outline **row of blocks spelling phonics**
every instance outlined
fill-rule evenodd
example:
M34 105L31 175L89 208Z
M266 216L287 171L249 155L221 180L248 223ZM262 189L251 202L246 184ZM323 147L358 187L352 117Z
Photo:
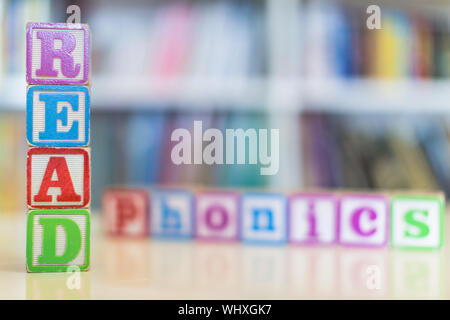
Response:
M352 246L383 247L390 243L392 247L415 248L441 248L443 240L444 197L440 194L417 195L407 194L394 194L390 195L351 193L299 193L290 195L261 192L203 191L193 193L181 190L161 189L150 190L139 188L110 188L104 192L102 202L103 217L109 233L113 235L134 236L146 236L150 234L157 237L172 238L195 238L213 241L241 241L247 243L276 244L290 243L295 244L316 244L321 245L338 244Z
M72 266L78 267L80 271L88 270L90 258L90 170L90 90L89 86L90 62L90 37L88 25L78 24L52 23L28 23L26 34L27 51L26 60L26 78L29 85L27 89L27 140L30 147L27 154L27 203L29 210L27 218L27 271L32 272L52 272L65 271Z

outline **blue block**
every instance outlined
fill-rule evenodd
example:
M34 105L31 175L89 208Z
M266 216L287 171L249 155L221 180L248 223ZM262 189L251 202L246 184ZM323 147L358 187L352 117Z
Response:
M90 102L90 95L88 87L82 86L48 85L37 85L35 86L29 86L27 92L27 140L30 145L42 147L81 147L89 145Z

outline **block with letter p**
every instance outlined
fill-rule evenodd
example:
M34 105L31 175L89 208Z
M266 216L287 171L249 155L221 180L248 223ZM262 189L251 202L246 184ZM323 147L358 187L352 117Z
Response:
M145 236L148 234L149 224L149 193L147 189L131 188L109 188L104 191L102 201L102 210L103 216L107 230L110 235L125 236Z
M88 148L29 148L27 155L27 203L30 208L52 209L53 208L84 208L88 206L90 201L90 156Z
M407 248L430 249L435 249L439 248L443 245L444 211L444 199L442 195L419 196L407 195L397 195L392 198L391 205L391 243L392 247Z
M29 144L34 146L49 147L78 147L89 145L90 100L90 95L88 87L80 86L60 86L38 85L36 86L29 86L27 92L27 139Z
M27 81L30 84L47 84L56 85L85 84L89 82L90 64L90 44L89 29L87 25L79 24L53 23L33 23L27 23L26 43L27 43L26 55Z
M90 259L90 215L88 211L84 209L55 209L51 210L33 210L28 213L27 220L27 246L26 250L27 270L30 272L61 272L65 271L72 266L76 266L82 271L88 270Z

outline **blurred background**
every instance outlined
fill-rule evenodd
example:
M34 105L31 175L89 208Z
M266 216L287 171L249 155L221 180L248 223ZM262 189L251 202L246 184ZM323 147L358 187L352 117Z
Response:
M259 187L284 190L304 188L407 188L450 191L450 1L370 1L352 0L330 1L286 0L235 1L225 0L124 1L112 0L71 1L41 0L0 0L0 214L24 214L26 144L25 139L25 26L28 21L66 22L66 6L77 3L81 9L81 23L89 23L92 34L92 185L94 210L99 208L101 192L106 185L117 184L147 185L160 184L202 185L224 187ZM203 120L203 128L280 128L280 170L276 176L261 176L257 165L225 166L174 166L170 159L171 148L170 135L174 128L192 129L194 120ZM381 6L382 30L368 30L366 9L371 3Z

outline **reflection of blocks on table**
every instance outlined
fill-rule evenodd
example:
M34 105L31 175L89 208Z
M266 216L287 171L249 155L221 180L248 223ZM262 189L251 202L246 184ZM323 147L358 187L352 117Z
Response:
M422 197L416 196L403 196L399 195L392 198L391 207L391 247L415 248L426 249L440 248L443 244L444 201L442 197L438 196L426 196Z
M79 208L88 207L90 200L90 157L88 148L31 148L28 150L27 163L27 203L29 207L36 208Z
M78 267L80 271L88 270L90 257L90 215L88 211L83 209L54 209L52 210L33 210L28 213L27 222L27 247L26 251L27 261L27 268L29 272L63 272L68 270L72 266Z
M388 217L389 215L388 200L385 196L370 194L346 194L341 196L339 204L339 232L338 230L339 243L343 245L358 246L381 247L387 245L388 229Z
M103 193L102 204L102 210L104 217L105 225L108 233L112 235L135 236L144 236L148 235L149 223L149 194L147 190L135 188L112 188L107 190Z
M151 214L150 222L151 232L153 236L167 238L191 238L193 235L194 222L193 205L193 198L191 193L179 190L164 190L161 189L152 191L151 202Z
M54 85L63 84L86 84L89 80L90 65L89 40L89 29L87 25L79 24L51 23L28 23L26 36L27 50L26 58L27 80L28 84L50 84Z
M196 197L196 237L205 240L223 240L234 241L238 240L238 223L239 201L239 194L232 192L218 192L212 191L210 192L203 192L196 194L195 199Z
M241 228L241 240L246 243L279 244L285 243L287 238L287 221L286 198L283 194L261 193L243 193L241 200L241 220L240 224Z
M334 244L337 240L337 225L338 221L337 206L337 199L331 194L317 194L301 193L290 196L289 201L288 217L289 233L289 242L296 244Z
M82 86L59 86L37 85L35 86L29 86L27 90L27 140L30 145L46 147L74 147L87 146L89 142L90 104L89 88Z

